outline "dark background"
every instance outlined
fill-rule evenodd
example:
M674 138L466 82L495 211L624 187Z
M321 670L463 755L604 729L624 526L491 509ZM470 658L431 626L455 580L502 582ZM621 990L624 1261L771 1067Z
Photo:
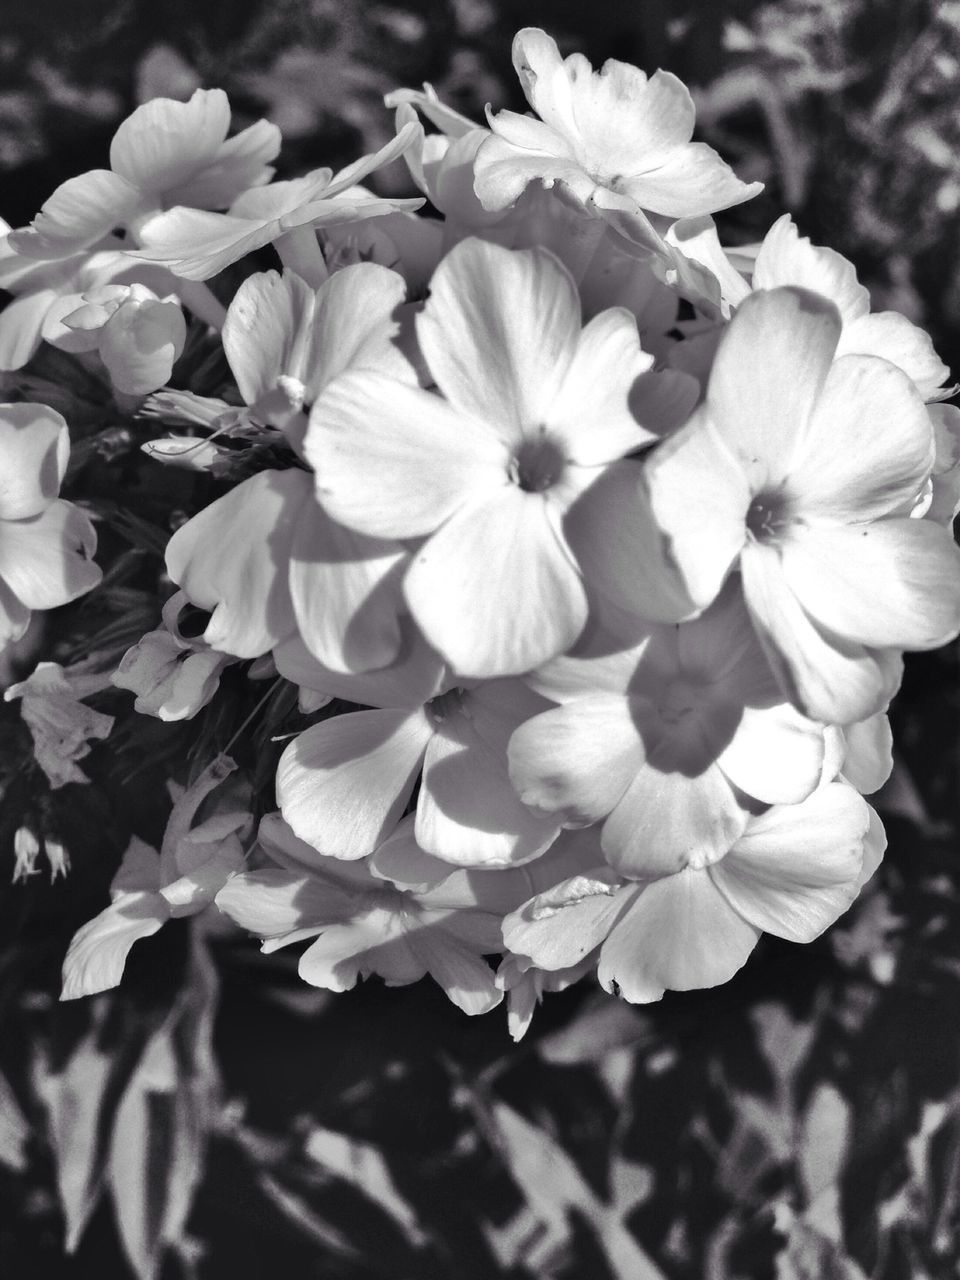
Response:
M891 838L887 860L852 912L820 941L803 949L766 938L743 972L722 990L669 996L657 1007L629 1009L586 984L547 999L521 1047L508 1041L502 1011L471 1022L426 984L391 992L374 982L337 998L300 986L293 956L260 957L253 944L216 931L199 947L180 923L135 949L119 994L58 1007L58 969L72 930L102 907L124 826L164 807L157 776L119 780L94 754L91 785L40 795L32 773L7 775L0 810L0 1253L4 1274L259 1280L282 1270L311 1278L621 1280L798 1280L815 1277L953 1280L960 1262L960 913L957 892L960 695L956 648L911 658L893 713L899 750L895 774L878 801ZM564 49L674 70L696 94L700 133L765 194L718 219L729 242L755 241L785 209L805 233L853 258L879 309L894 306L931 330L940 353L960 377L960 4L878 0L703 0L363 3L358 0L7 2L0 5L0 212L13 226L28 221L60 180L105 162L114 127L142 98L218 85L229 91L237 127L265 113L285 131L280 176L347 162L390 135L382 93L429 79L449 102L480 120L485 102L525 109L508 58L514 29L543 24ZM25 813L69 832L73 868L66 879L12 883L12 838ZM3 710L0 753L28 750L12 710ZM176 730L153 724L150 750L176 752ZM64 1203L81 1243L64 1258ZM397 191L406 181L399 165L380 180Z

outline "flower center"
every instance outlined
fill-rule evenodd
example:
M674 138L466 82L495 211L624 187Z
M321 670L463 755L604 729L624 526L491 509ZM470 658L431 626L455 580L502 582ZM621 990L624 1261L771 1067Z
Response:
M510 465L510 479L524 491L533 493L542 492L552 487L562 476L566 460L560 445L544 433L538 438L525 440L514 455Z
M779 540L791 521L790 503L785 493L781 490L762 492L756 495L748 508L746 519L747 529L757 542L767 543Z
M464 713L464 697L467 691L461 687L455 687L431 699L426 705L425 709L428 717L434 724L439 725L452 716Z
M658 708L661 721L667 725L676 726L682 723L702 702L702 693L694 683L680 679L669 683L659 699Z

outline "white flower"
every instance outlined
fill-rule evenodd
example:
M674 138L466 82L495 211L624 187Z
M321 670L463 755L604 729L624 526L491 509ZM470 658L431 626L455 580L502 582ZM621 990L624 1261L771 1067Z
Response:
M407 603L429 642L465 677L521 673L569 647L588 617L585 578L601 592L615 572L602 538L593 536L593 520L602 520L610 502L590 491L609 466L655 438L661 423L657 391L643 380L654 362L640 347L634 317L621 309L608 310L582 328L576 287L557 259L538 250L514 252L470 238L452 249L433 276L429 301L416 322L420 348L443 397L366 370L346 374L332 381L314 405L304 450L317 475L318 498L333 519L371 537L425 540L403 579ZM682 617L668 583L651 570L645 592L651 617ZM650 541L644 508L632 513L627 497L620 511L620 543ZM639 464L626 460L619 470L633 476Z
M740 203L762 190L762 183L743 184L710 146L691 141L694 125L694 104L685 86L672 74L659 69L650 79L639 69L611 58L598 73L580 53L561 60L555 41L537 28L520 30L513 42L513 62L528 101L539 120L505 110L488 117L493 136L482 143L475 165L477 194L486 209L501 210L514 203L530 182L559 183L583 203L600 211L644 211L673 218L709 213Z
M835 305L806 290L784 288L758 292L744 301L724 333L712 370L705 400L688 424L654 451L644 470L652 508L691 595L702 606L714 598L730 570L739 566L745 598L763 646L788 698L814 719L841 724L863 719L886 704L899 679L898 649L937 648L960 630L960 550L937 524L904 516L928 479L935 459L930 418L913 384L899 368L872 355L846 355L834 360L842 326Z
M120 285L115 283L85 292L81 297L82 305L62 317L62 325L85 339L82 349L97 350L117 390L130 395L144 395L161 387L168 381L175 361L182 352L186 336L186 324L178 301L174 297L160 298L143 284Z
M61 184L41 209L30 228L12 233L11 244L22 254L41 259L62 258L91 246L119 226L135 229L146 216L177 204L203 209L226 208L243 192L267 182L273 172L268 163L278 154L281 139L278 128L262 119L228 140L230 109L226 93L219 89L197 89L187 103L160 97L139 106L118 128L110 147L110 170L95 169Z
M86 783L90 781L75 762L88 754L93 740L107 738L115 719L85 705L80 699L110 687L110 676L72 672L53 662L40 662L27 680L10 686L4 694L4 700L21 699L21 713L33 736L35 758L54 789L70 783Z

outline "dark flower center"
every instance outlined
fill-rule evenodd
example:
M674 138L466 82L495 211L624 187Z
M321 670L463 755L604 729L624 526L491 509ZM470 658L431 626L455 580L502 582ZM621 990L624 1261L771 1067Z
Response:
M782 490L761 492L755 496L748 509L746 519L747 529L757 542L772 542L780 537L790 522L791 516L789 501Z
M523 491L533 493L542 492L552 487L562 477L566 459L558 443L545 434L538 438L525 440L512 459L510 471L511 478Z

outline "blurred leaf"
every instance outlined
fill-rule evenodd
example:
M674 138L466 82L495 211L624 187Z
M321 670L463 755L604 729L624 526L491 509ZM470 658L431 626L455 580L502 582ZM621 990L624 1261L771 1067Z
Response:
M798 1153L799 1175L808 1205L804 1220L825 1237L839 1244L842 1234L839 1198L839 1184L848 1147L851 1125L850 1108L833 1084L825 1082L816 1086L802 1119Z
M380 1151L372 1145L316 1125L311 1129L306 1142L306 1153L326 1171L354 1186L392 1217L401 1229L412 1247L421 1248L427 1243L428 1237L419 1222L416 1210L398 1192L393 1182L389 1169Z
M21 1111L12 1089L5 1076L0 1075L0 1161L16 1173L23 1173L28 1167L26 1148L30 1133L28 1124Z
M211 1044L217 989L216 974L207 951L194 933L191 971L169 1016L150 1039L118 1108L110 1147L109 1178L121 1240L138 1280L154 1280L167 1247L180 1242L203 1170L206 1139L215 1119L219 1091Z

